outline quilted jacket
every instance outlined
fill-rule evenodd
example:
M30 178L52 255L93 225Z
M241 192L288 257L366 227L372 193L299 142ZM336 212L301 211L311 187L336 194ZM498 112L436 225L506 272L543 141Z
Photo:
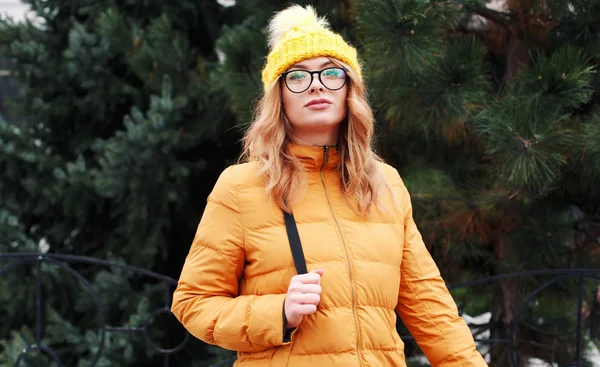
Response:
M283 307L288 285L295 272L282 212L267 196L255 162L235 165L224 170L211 193L173 296L172 312L190 333L205 342L238 352L237 367L267 366L349 366L364 367L405 366L404 345L395 329L396 313L400 315L433 367L481 367L487 365L476 349L469 328L458 314L456 306L423 242L413 219L409 194L396 170L382 163L380 167L396 192L399 203L384 210L375 212L369 220L354 213L343 198L338 171L339 156L335 148L292 145L291 150L304 164L309 186L305 197L293 207L309 271L323 267L321 301L315 314L305 317L292 335L291 341L284 341Z

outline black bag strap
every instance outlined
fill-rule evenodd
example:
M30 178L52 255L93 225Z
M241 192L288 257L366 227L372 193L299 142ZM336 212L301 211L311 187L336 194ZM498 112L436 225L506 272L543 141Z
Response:
M284 217L286 228L288 238L294 263L296 268L297 274L305 274L308 272L306 263L297 227L294 217L292 213L288 213L284 211Z

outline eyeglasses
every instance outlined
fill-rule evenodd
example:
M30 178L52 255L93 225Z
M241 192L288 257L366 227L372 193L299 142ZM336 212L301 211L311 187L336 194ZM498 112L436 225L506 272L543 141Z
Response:
M320 82L326 88L333 91L341 89L345 85L347 78L347 74L345 69L337 67L331 67L318 71L296 70L292 70L281 74L287 88L294 93L301 93L309 89L313 82L314 74L317 74Z

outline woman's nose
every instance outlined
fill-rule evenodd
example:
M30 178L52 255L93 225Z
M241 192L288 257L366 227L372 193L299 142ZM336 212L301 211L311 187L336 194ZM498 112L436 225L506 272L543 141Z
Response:
M319 77L316 75L314 75L312 82L309 88L309 89L311 92L317 89L322 90L324 90L324 87L320 81Z

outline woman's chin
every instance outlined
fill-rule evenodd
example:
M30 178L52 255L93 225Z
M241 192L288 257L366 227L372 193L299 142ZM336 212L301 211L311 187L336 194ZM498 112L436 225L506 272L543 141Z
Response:
M336 127L340 125L341 121L342 120L326 116L319 118L317 116L313 116L313 118L309 118L300 123L298 127L305 129L313 127L314 128L332 127Z

